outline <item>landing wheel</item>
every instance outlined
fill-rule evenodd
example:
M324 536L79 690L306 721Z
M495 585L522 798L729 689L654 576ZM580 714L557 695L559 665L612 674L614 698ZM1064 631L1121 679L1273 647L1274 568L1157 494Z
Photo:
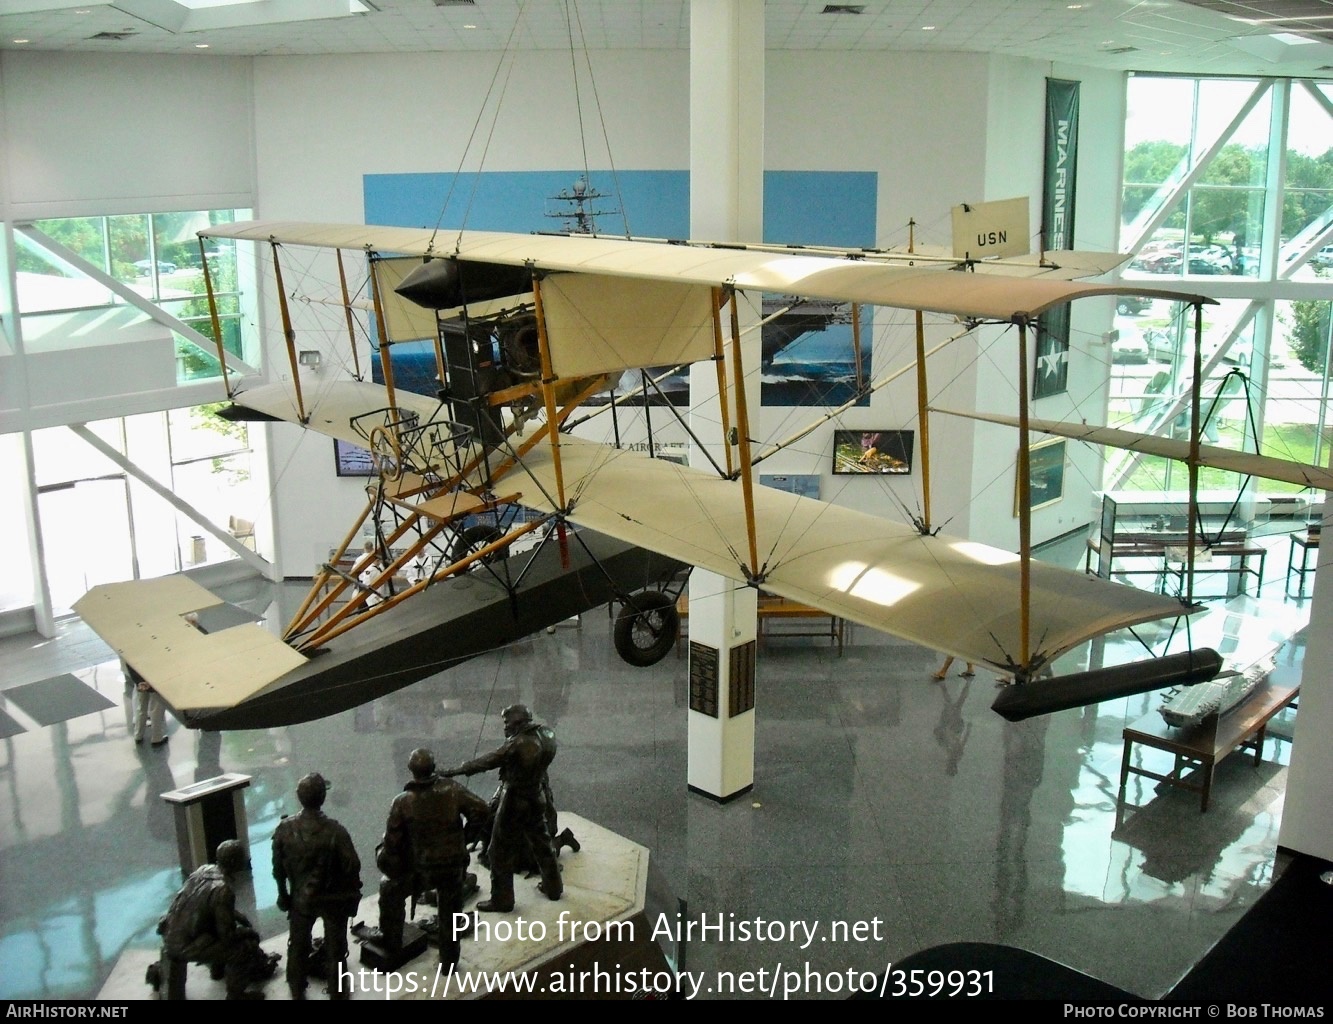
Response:
M648 591L633 596L617 616L613 632L615 648L624 661L639 668L657 663L673 648L679 632L680 620L674 599L661 591Z
M450 547L449 556L451 563L455 563L501 538L504 533L495 526L477 525L463 530ZM487 563L506 556L507 548L502 548L473 564Z

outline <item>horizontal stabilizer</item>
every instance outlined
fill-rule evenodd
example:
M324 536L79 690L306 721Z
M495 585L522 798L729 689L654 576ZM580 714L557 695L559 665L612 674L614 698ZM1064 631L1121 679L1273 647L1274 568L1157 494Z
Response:
M317 432L365 447L368 440L351 425L352 419L382 408L388 403L383 385L344 380L327 382L317 391L308 392L305 396L307 419L303 425ZM270 419L301 423L294 392L289 384L268 384L250 388L233 395L233 405L247 412L234 414L234 418ZM439 412L440 404L437 400L399 389L395 394L398 409L417 415L423 424Z
M281 676L305 665L307 660L264 627L248 620L207 633L208 609L224 604L214 595L185 576L176 575L153 579L96 586L74 604L75 611L121 658L153 686L178 714L195 709L228 707L246 700ZM211 621L227 621L213 615ZM191 612L199 624L190 622Z
M1032 717L1150 691L1203 682L1213 678L1222 669L1222 657L1209 647L1145 661L1093 670L1047 680L1040 680L1005 687L992 704L993 710L1009 721L1020 721Z
M1311 464L1300 463L1258 454L1201 444L1198 451L1197 465L1323 490L1333 489L1333 471ZM1146 434L1112 427L1030 418L1028 426L1031 430L1100 445L1168 458L1187 463L1191 461L1189 441ZM1014 427L1020 426L1017 417L1000 414L931 408L935 412Z

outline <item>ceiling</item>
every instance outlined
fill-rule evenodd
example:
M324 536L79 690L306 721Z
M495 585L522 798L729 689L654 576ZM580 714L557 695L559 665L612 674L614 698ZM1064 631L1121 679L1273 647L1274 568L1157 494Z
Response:
M765 0L767 47L772 50L948 51L985 52L1113 70L1323 77L1333 72L1333 0L933 0L869 0L831 5L824 0ZM567 49L570 37L565 11L574 14L574 36L589 48L684 49L689 45L689 0L268 0L240 5L231 0L121 0L72 6L65 0L0 0L0 49L244 56L517 49ZM827 13L828 7L860 8L860 13Z

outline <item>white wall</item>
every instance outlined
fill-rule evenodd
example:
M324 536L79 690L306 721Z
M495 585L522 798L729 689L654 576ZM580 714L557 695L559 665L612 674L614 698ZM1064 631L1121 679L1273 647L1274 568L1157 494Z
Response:
M242 58L127 56L0 50L0 95L4 108L5 138L1 151L9 190L7 220L156 211L249 207L253 188L250 61Z
M0 220L14 221L87 215L250 207L254 198L251 68L249 59L124 56L0 50L0 159L3 163ZM196 387L177 388L169 338L164 330L147 325L124 332L103 327L80 335L79 351L55 351L30 360L26 376L7 363L0 392L5 431L166 409L221 398L220 387L203 398Z
M1287 796L1278 839L1281 846L1333 862L1333 745L1326 740L1333 731L1333 683L1326 668L1333 660L1333 589L1328 581L1333 578L1333 560L1324 548L1319 552L1318 569L1323 585L1317 578L1306 635L1306 647L1297 719L1287 785ZM1326 493L1325 508L1329 507Z
M907 246L910 221L916 221L914 241L921 246L950 243L950 208L959 201L980 199L984 192L985 110L976 98L985 95L988 59L974 54L887 54L770 52L767 71L766 164L769 169L875 171L879 178L877 246ZM762 464L768 473L822 473L822 498L902 522L904 509L920 515L923 501L915 375L910 372L878 392L869 408L848 411L841 416L839 426L916 429L919 465L909 479L835 477L830 474L833 424L822 427L788 451ZM951 531L966 519L971 487L970 474L950 471L971 446L969 425L937 415L930 420L932 521L937 524L952 518ZM975 389L973 342L965 342L928 360L931 397L942 405L971 406ZM877 377L915 360L915 324L912 315L878 308L874 312L873 371ZM812 409L764 409L761 427L770 435L784 436L810 418ZM957 326L927 315L927 349L957 331Z
M363 174L477 169L486 144L485 170L517 170L580 165L583 160L567 59L555 53L525 54L509 76L499 118L489 141L491 101L471 153L463 154L497 65L495 54L431 54L259 59L255 62L255 144L260 218L363 221ZM956 202L1039 194L1045 65L973 54L770 53L766 73L766 165L772 169L875 171L880 185L877 242L905 245L913 218L919 245L949 242L949 210ZM682 52L593 53L598 88L619 168L667 169L688 167L688 56ZM1003 546L1016 546L1012 471L996 476L996 466L1012 466L1016 438L996 427L980 433L965 421L935 415L931 421L933 521ZM303 575L338 540L364 499L354 481L330 479L329 459L291 448L299 441L290 428L273 430L279 508L299 498L301 513L279 518L286 573ZM930 360L932 401L943 406L974 407L982 393L1013 409L1013 338L991 330L963 340ZM921 508L920 475L893 481L834 478L829 474L832 424L763 464L764 473L822 473L824 496L858 509L901 519L900 505L914 512ZM915 381L910 374L877 394L871 407L842 416L848 426L916 427ZM1073 494L1037 516L1033 536L1040 541L1087 522L1092 466L1068 475ZM876 310L875 372L903 366L914 358L911 317ZM1084 134L1105 111L1117 76L1104 76L1084 94ZM760 427L767 436L783 436L809 418L809 410L764 409ZM1101 369L1075 357L1070 388L1088 388ZM957 331L957 326L928 317L928 347ZM592 140L597 134L584 82L584 124ZM599 141L591 141L592 165L606 165ZM1086 196L1095 195L1092 171L1080 182ZM312 487L331 499L311 508ZM1080 236L1091 230L1092 216L1080 221ZM978 356L978 348L995 344L994 356Z
M254 201L251 60L201 56L187 58L6 51L0 51L0 219L8 224L32 219L184 210L250 208ZM221 400L220 384L176 386L173 347L167 330L147 323L121 329L126 316L84 317L66 345L39 336L36 323L28 319L36 353L25 356L5 352L0 362L0 430L15 431L145 413ZM151 509L136 496L138 518L166 522L164 506ZM7 308L12 284L6 273L0 309ZM163 463L145 467L162 479ZM163 572L162 566L142 565L144 573ZM40 318L49 330L53 318Z

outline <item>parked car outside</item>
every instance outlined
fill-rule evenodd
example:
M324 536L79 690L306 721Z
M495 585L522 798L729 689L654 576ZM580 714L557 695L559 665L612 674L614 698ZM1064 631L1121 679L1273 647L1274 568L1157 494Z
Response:
M178 269L176 264L166 261L159 260L156 264L157 274L170 274L175 273ZM136 261L133 265L141 276L149 276L152 271L153 265L153 261L145 260Z
M1138 315L1151 309L1153 299L1143 296L1117 296L1116 312L1121 315Z
M1172 335L1166 331L1159 328L1148 328L1142 332L1148 351L1149 358L1154 361L1170 362L1174 355L1175 346Z
M1119 338L1112 343L1112 363L1117 364L1146 364L1149 360L1149 348L1142 335L1136 332L1122 332Z

